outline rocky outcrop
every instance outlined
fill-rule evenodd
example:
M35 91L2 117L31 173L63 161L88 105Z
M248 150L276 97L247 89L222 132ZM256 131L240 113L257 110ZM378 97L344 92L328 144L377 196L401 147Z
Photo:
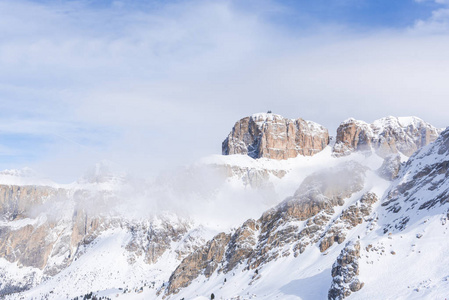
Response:
M224 268L224 272L228 272L235 268L237 265L242 263L252 255L255 248L257 244L257 240L260 228L259 222L257 222L254 220L250 219L241 226L236 231L231 237L226 253L226 264Z
M330 227L326 232L322 238L320 244L320 251L323 252L330 248L336 241L339 245L344 241L346 237L346 233L350 230L363 222L367 217L371 215L372 211L372 205L379 200L376 194L368 192L363 195L356 203L343 210L339 217L334 221Z
M267 114L256 114L239 120L234 126L231 132L222 144L222 151L223 155L241 154L256 158L286 159L295 157L299 155L311 156L323 150L329 144L329 135L327 129L316 123L299 119L287 119L279 115L269 113Z
M37 205L41 205L47 201L55 198L64 196L64 190L43 186L29 186L7 185L0 185L0 213L3 218L11 221L17 218L22 218L29 213L31 209Z
M133 264L136 260L136 258L143 255L146 263L150 264L154 263L170 248L172 243L180 241L185 235L190 227L189 223L182 220L178 220L175 222L161 218L156 226L155 222L144 222L128 223L127 225L132 235L131 241L126 246L126 248L129 252L128 262ZM183 258L186 254L181 249L177 249L178 258Z
M426 145L436 140L441 130L436 128L420 119L416 117L387 117L375 121L371 124L351 118L341 123L337 130L336 142L333 149L334 156L342 156L347 155L355 151L359 151L371 153L373 151L382 157L385 157L391 154L400 153L407 156L411 156L416 151Z
M340 300L348 297L351 293L359 291L365 285L358 280L359 270L359 265L358 260L360 257L360 243L349 241L346 245L333 265L332 270L332 282L331 287L328 293L328 300Z
M221 233L216 236L204 246L193 252L185 258L172 274L169 281L169 285L166 290L167 294L177 293L182 288L187 286L200 275L204 274L206 278L210 277L215 270L226 273L234 269L237 265L242 263L255 253L253 251L257 243L257 238L260 227L259 222L251 219L247 221L232 234Z
M248 220L231 234L222 233L209 242L204 246L185 258L172 275L165 293L169 295L177 292L183 287L187 286L203 273L208 278L215 270L226 273L235 269L238 265L243 264L246 270L257 269L262 265L281 257L293 254L296 256L303 252L307 246L318 243L326 231L332 216L335 212L334 207L343 205L345 200L363 188L366 168L355 162L349 162L327 170L313 174L305 179L293 196L287 199L272 209L263 214L258 220ZM366 215L370 210L364 206L373 202L373 195L367 194L354 209L348 209L346 214L342 215L342 220L359 224L362 215ZM284 250L286 246L294 251Z
M71 222L60 220L45 219L47 218L42 216L36 220L28 218L9 223L8 226L0 226L0 252L5 259L10 262L17 262L20 266L33 267L43 270L46 275L54 275L67 266L73 260L79 245L88 243L94 239L98 233L98 230L101 223L105 224L98 219L86 215L84 211L80 211L74 214ZM56 264L53 260L57 260Z
M409 221L411 212L418 214L418 210L430 210L449 203L449 128L447 128L438 138L433 144L415 153L402 168L396 181L397 183L390 188L382 203L387 211L397 214L397 218L393 222L386 225L383 231L397 230L401 230L405 229Z
M229 234L221 233L216 236L204 246L200 248L185 258L172 274L169 280L169 284L166 290L167 294L173 294L178 292L182 288L187 286L201 274L204 274L206 278L210 277L217 268L219 264L223 259L225 253L225 249L231 237Z
M28 186L0 185L0 257L13 264L23 267L34 268L35 272L30 273L26 283L7 279L0 281L0 295L12 291L27 289L41 280L55 275L67 267L76 259L83 254L87 246L106 230L121 227L130 232L132 237L126 247L128 251L128 260L131 264L138 256L144 256L144 261L149 264L155 263L171 246L173 242L179 242L179 247L174 251L180 259L189 254L196 249L196 237L185 236L191 224L179 218L167 220L161 217L148 221L128 220L114 217L106 207L115 201L116 196L112 191L53 188L44 186ZM181 244L180 239L186 239Z

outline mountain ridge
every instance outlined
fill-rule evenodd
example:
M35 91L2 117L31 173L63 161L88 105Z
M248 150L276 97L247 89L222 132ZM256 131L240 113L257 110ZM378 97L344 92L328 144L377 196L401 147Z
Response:
M69 186L51 187L3 185L0 195L1 222L0 269L7 275L0 276L0 294L8 299L31 298L75 298L93 292L98 296L141 299L193 299L213 294L224 299L272 299L278 297L286 299L340 299L347 297L375 299L375 288L381 284L387 287L382 295L385 299L418 296L433 298L449 292L449 286L444 284L443 268L449 264L444 255L449 247L442 239L448 229L449 161L449 129L445 129L431 144L415 143L419 148L410 158L393 151L386 156L370 147L370 151L356 150L341 156L335 154L333 145L328 145L312 156L299 156L282 160L235 155L207 158L184 171L185 179L150 181L127 182L127 178L102 186L102 172L94 172L94 189L82 182ZM164 188L184 202L197 198L199 202L187 202L185 207L192 206L188 214L211 205L221 207L219 201L244 211L239 200L258 206L251 217L234 223L237 227L218 228L169 212L164 217L161 210L152 219L145 215L135 218L119 212L132 199L149 199L156 191L160 197ZM432 271L407 277L408 284L419 290L410 289L397 278L392 278L382 268L387 261L393 270L403 274L404 264L397 257L410 265L411 259L432 264ZM268 203L249 201L251 196L269 195ZM49 214L49 208L59 206L65 213L61 216ZM397 288L381 278L369 276L378 272L395 284ZM221 210L212 210L211 220L218 219ZM390 135L395 142L403 142L403 135ZM234 203L230 200L237 194L246 195ZM413 128L413 117L405 126ZM428 283L429 278L439 283L433 286ZM442 254L435 255L431 247L438 249ZM436 258L443 262L440 269L436 264ZM435 245L432 239L438 238L441 245ZM136 206L150 211L152 206ZM428 256L416 257L419 251ZM117 265L109 263L116 257Z

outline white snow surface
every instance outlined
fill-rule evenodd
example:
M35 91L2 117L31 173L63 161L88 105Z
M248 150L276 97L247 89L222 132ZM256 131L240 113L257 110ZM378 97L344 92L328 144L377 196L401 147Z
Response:
M280 115L271 113L256 113L252 115L251 115L250 119L251 118L260 126L267 122L278 121L285 120L286 118ZM315 122L307 120L304 120L307 124L313 133L318 133L327 132L327 129L323 126ZM287 119L293 122L296 120L294 119Z
M33 170L29 168L23 168L21 169L8 169L0 172L0 184L9 185L17 185L21 186L28 185L32 185L47 186L56 187L59 185L54 182L48 178L43 177Z
M427 146L413 156L396 181L388 182L376 175L376 170L382 165L383 159L374 154L369 156L357 153L339 158L333 157L330 146L312 157L298 157L286 160L255 159L242 155L206 157L193 166L201 169L205 166L232 166L251 170L286 171L282 179L270 174L271 188L262 192L243 184L240 175L234 175L219 183L207 181L208 186L204 187L196 182L189 182L189 188L183 187L169 195L163 194L181 181L150 181L150 198L164 195L163 201L167 206L173 198L186 203L180 205L181 209L193 219L195 224L190 232L207 240L220 231L228 232L249 218L258 218L263 212L294 193L302 181L312 173L332 167L346 161L355 161L369 168L362 191L345 200L344 206L335 208L335 215L357 201L365 191L375 192L381 200L376 203L371 217L377 221L365 221L348 232L344 243L334 245L322 254L316 245L307 247L305 252L296 257L292 255L274 260L258 269L258 274L244 269L245 263L227 274L214 272L210 278L198 277L186 288L167 299L209 299L212 292L216 299L327 299L327 294L332 281L331 268L347 241L359 240L361 244L360 272L359 279L365 284L360 291L351 294L347 299L446 299L449 294L449 247L447 214L447 206L442 205L430 210L418 210L410 204L405 205L399 214L389 212L382 206L387 192L399 184L406 182L426 166L449 161L447 155L439 155L436 143ZM92 243L86 246L83 254L67 268L60 273L28 291L8 296L5 299L69 299L92 291L99 296L122 299L163 299L163 294L157 294L158 289L167 283L172 272L180 262L173 251L182 245L182 241L172 244L171 248L154 264L147 264L141 259L132 264L127 261L128 254L125 248L131 237L129 232L119 227L105 231ZM17 281L31 272L41 274L39 270L18 266L0 259L0 269ZM383 231L386 225L396 222L399 216L410 216L409 226L404 230ZM117 181L112 180L105 185L79 182L69 186L73 189L95 186L99 189L115 190ZM10 222L8 226L16 228L45 221L43 215L36 218ZM391 122L398 122L403 126L414 126L421 121L413 118L391 118ZM431 199L436 193L426 187L418 191L420 199ZM221 219L216 209L225 214L236 214L229 223ZM270 199L265 201L260 200L261 193L270 193ZM241 193L246 196L233 201L232 196ZM189 206L200 205L199 212ZM275 117L271 114L259 114L263 117ZM190 186L201 189L194 193ZM199 176L196 168L191 175ZM165 207L160 203L153 208ZM2 221L0 227L5 226L7 221ZM447 180L442 186L449 188ZM435 181L444 179L435 176ZM367 251L369 244L373 250ZM211 173L206 174L201 181Z

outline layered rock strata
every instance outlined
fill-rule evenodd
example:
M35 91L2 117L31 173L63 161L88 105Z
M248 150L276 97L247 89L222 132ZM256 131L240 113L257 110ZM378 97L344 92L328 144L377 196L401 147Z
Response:
M370 152L375 152L383 158L391 154L400 153L406 156L411 156L415 151L432 142L435 141L441 131L433 126L416 117L390 117L392 116L377 120L371 124L359 120L349 119L341 123L337 130L336 142L333 148L333 152L335 156L342 156L347 155L355 151Z
M269 113L267 114L255 114L249 117L245 117L237 122L228 136L222 144L222 151L223 155L239 154L247 155L253 158L257 158L286 159L295 157L299 155L311 156L323 150L329 144L329 137L328 130L319 124L301 119L294 120L285 118L279 115Z

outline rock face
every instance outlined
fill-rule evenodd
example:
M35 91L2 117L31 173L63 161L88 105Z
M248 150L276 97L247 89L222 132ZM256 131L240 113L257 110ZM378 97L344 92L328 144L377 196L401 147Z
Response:
M388 212L392 212L398 215L392 223L386 224L384 231L402 230L405 229L412 213L416 215L419 214L419 210L430 210L441 207L445 204L449 203L449 128L447 128L433 144L416 152L407 162L401 170L396 180L397 184L393 185L389 190L382 204ZM427 192L423 197L423 191Z
M360 243L349 241L341 252L332 268L332 276L333 278L331 287L328 294L328 300L340 300L349 296L352 292L356 292L363 287L363 283L360 282L358 278L359 272L359 265L358 260L360 257Z
M369 192L363 195L356 203L343 210L339 218L334 221L331 226L323 236L319 247L321 252L324 252L336 242L340 244L345 240L346 236L346 232L360 224L364 221L371 221L365 218L370 216L372 212L372 205L379 200L376 194Z
M298 256L310 245L318 245L320 241L329 237L334 238L335 228L341 224L329 224L335 211L334 207L343 205L346 199L363 189L365 177L366 168L355 162L348 162L322 172L315 173L306 178L292 197L288 198L272 209L266 212L257 220L248 220L231 234L220 233L205 245L186 257L171 275L168 285L165 289L165 294L170 295L178 292L182 288L187 286L200 275L209 278L214 271L227 273L235 269L238 265L243 264L245 270L256 270L256 275L259 267L281 257L292 255ZM364 221L364 217L368 216L371 211L371 204L377 201L376 194L366 193L358 202L342 212L340 218L347 230L351 229ZM338 243L345 241L345 235L342 228ZM258 276L254 276L253 280L257 280ZM327 229L333 231L327 234Z
M299 155L311 156L323 150L329 144L329 137L328 130L319 124L301 119L286 119L279 115L269 113L267 114L256 114L242 119L236 123L228 136L222 144L222 155L241 154L248 155L253 158L257 158L286 159L295 157Z
M151 264L156 262L174 242L178 242L183 238L182 246L175 250L179 260L196 249L196 237L191 237L186 234L189 229L190 223L181 219L165 219L160 216L154 220L131 220L121 219L105 214L98 213L87 204L97 202L99 207L110 204L115 195L109 191L73 190L43 186L28 186L0 185L0 257L11 263L24 267L34 268L35 272L28 275L19 281L15 281L7 276L0 283L0 297L5 294L28 289L37 284L42 280L58 274L84 253L84 249L102 233L108 229L122 228L128 231L131 236L130 241L125 247L128 252L128 262L133 264L139 256L143 256L146 263Z
M20 217L24 214L28 212L33 205L38 205L42 204L48 200L57 196L63 196L63 191L55 189L50 187L34 186L0 185L0 211L1 215L8 220L13 220Z
M186 237L186 245L190 238L185 236L190 226L188 222L182 220L178 220L175 222L160 217L156 226L155 222L147 221L128 223L127 225L132 236L131 241L124 247L129 251L128 260L129 263L134 263L138 257L143 255L146 263L151 264L156 263L159 258L170 248L171 243L179 241L181 238ZM178 254L178 258L181 258L187 254L182 251L186 249L177 249L174 251Z
M347 155L355 151L371 152L373 151L382 157L397 153L401 153L406 156L410 156L416 151L422 147L436 140L441 130L436 128L420 119L416 117L390 117L392 116L377 120L371 124L351 118L341 123L337 130L336 142L333 149L334 156L342 156Z
M225 248L230 239L230 235L223 233L221 233L216 236L204 246L194 252L183 260L170 277L170 283L167 289L167 294L177 293L180 288L188 286L193 279L197 278L200 274L204 274L206 278L210 277L217 268L219 264L222 260L225 253Z
M33 267L43 270L45 275L53 275L70 263L73 259L78 246L82 243L93 240L96 232L100 225L101 221L88 215L84 209L73 207L62 210L64 215L68 210L70 213L59 219L56 214L61 213L60 205L70 197L75 197L77 193L70 195L67 190L41 186L0 186L0 205L3 219L10 222L0 224L0 250L1 256L10 262L16 262L21 266ZM46 207L51 207L55 210L55 215L41 214Z

